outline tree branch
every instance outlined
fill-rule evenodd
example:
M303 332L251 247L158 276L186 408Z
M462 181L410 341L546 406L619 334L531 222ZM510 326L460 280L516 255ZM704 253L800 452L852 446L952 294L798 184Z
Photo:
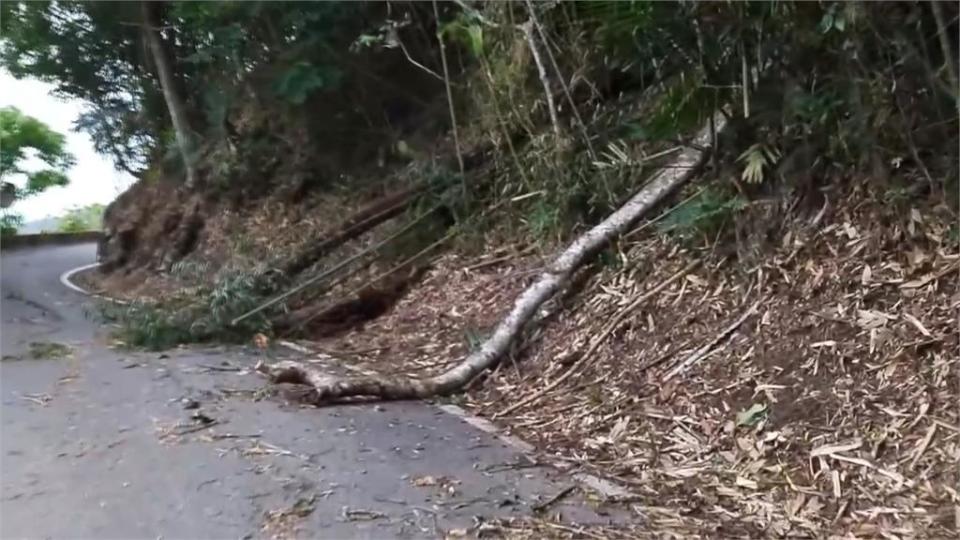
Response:
M483 371L494 366L520 336L527 324L534 319L542 305L568 284L571 277L578 268L605 245L628 230L631 225L668 195L699 172L709 153L688 146L675 157L670 166L663 169L619 209L579 237L549 264L539 278L516 299L511 310L501 321L491 336L477 349L456 366L436 376L421 380L392 377L332 377L296 362L282 362L272 366L262 365L257 368L275 382L296 382L310 384L314 389L310 400L319 404L356 396L376 397L382 399L412 399L452 393L462 388ZM711 144L711 130L708 124L700 130L693 141L704 148ZM722 130L725 123L723 114L715 113L714 118L718 130Z
M549 113L553 129L558 142L562 136L555 105L548 77L539 52L533 33L533 20L531 19L519 26L526 38L536 65L538 69L539 76L544 89Z
M465 173L465 169L460 144L454 103L449 76L445 45L440 29L440 23L439 12L436 0L433 0L433 9L437 28L436 35L440 48L440 52L443 71L443 78L446 90L452 127L452 131L459 168L462 180Z

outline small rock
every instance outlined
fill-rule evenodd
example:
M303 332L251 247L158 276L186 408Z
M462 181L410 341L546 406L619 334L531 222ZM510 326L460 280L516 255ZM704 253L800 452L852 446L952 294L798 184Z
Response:
M191 417L200 423L205 424L210 424L215 421L213 418L206 415L199 411L195 411Z
M185 398L181 400L183 407L183 409L188 410L192 410L200 408L200 403L193 399Z

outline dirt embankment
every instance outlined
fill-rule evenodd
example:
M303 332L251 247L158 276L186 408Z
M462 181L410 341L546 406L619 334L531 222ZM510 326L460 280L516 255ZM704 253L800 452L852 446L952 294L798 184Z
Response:
M618 481L636 493L631 504L640 521L664 533L724 535L826 535L947 537L956 534L957 485L960 480L960 365L958 325L960 261L952 210L926 205L894 207L879 200L862 185L841 196L842 206L828 205L775 227L778 236L748 261L722 255L723 249L696 249L650 232L622 245L618 264L585 274L578 291L564 299L513 355L472 385L464 403L536 444L546 458L565 467L588 469ZM508 247L473 260L447 254L392 310L359 329L312 344L352 365L381 373L424 375L449 367L483 339L520 290L534 278L549 256ZM574 375L544 395L542 390L572 368ZM676 281L637 304L638 299L673 276ZM753 304L757 313L743 317Z

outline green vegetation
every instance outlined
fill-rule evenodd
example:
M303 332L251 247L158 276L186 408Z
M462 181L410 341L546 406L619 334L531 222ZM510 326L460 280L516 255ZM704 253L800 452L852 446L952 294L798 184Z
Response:
M52 187L67 185L69 181L66 172L74 163L74 157L65 149L66 141L63 135L52 130L45 124L34 118L24 114L15 107L0 108L0 181L4 182L5 187L14 185L7 182L14 177L25 176L24 186L15 188L12 194L14 201L38 194ZM3 235L14 234L23 222L22 217L4 208L0 221L0 229ZM47 167L36 171L25 169L25 161L34 157Z
M461 248L515 239L547 245L562 241L616 209L682 146L686 138L722 107L731 121L696 189L658 223L658 230L700 245L726 240L761 199L810 198L831 183L866 176L895 179L874 184L898 205L920 195L942 198L955 208L958 171L957 86L956 7L941 2L945 18L924 2L667 2L598 0L543 3L495 2L418 3L354 2L5 2L0 5L0 65L18 77L34 77L54 84L59 94L82 100L88 106L77 127L91 135L97 149L146 182L179 182L177 204L203 199L210 214L247 209L269 196L294 204L315 195L346 202L433 182L391 227L442 204L450 219L431 219L378 252L380 259L401 260L449 232ZM236 334L223 321L272 292L269 287L299 278L246 269L252 281L221 272L220 277L160 305L129 309L130 343L168 343ZM180 208L145 216L141 229L160 232L140 243L177 242L176 249L153 249L165 269L194 250L196 227L180 227L193 214ZM242 228L233 245L254 259L255 246ZM770 204L766 221L782 224L788 204ZM63 228L76 231L92 222L78 213L69 217ZM332 226L348 217L346 210L313 222ZM259 319L248 330L265 328L268 319Z
M59 232L79 232L100 230L102 227L102 221L105 208L103 204L92 204L87 206L75 208L68 211L60 220L57 228Z
M445 5L436 19L430 5L339 2L272 2L212 3L169 1L152 3L52 2L5 2L2 7L3 35L0 63L13 74L53 82L59 93L83 100L90 107L77 125L122 167L139 175L164 163L169 176L183 176L197 159L201 184L259 194L278 164L277 155L302 156L306 147L325 157L311 160L338 174L344 165L367 162L382 145L397 146L396 134L426 110L439 111L437 121L448 124L444 109L431 104L445 101L436 34L449 45L453 97L469 141L489 138L501 151L497 186L476 186L486 194L546 193L512 212L534 236L554 236L584 220L593 221L621 201L652 164L624 146L675 142L720 104L737 105L732 112L743 124L731 151L744 156L740 172L747 183L777 180L765 175L787 150L805 141L823 141L824 160L856 165L879 147L889 154L906 153L912 130L947 119L957 102L950 69L940 69L951 58L935 38L940 31L926 3L687 3L628 1L567 2L529 7L521 2ZM540 78L531 61L527 40L517 23L535 21L548 83L553 86L563 134L573 148L561 159L556 154L568 144L540 137L547 112ZM632 113L607 107L607 103L630 94L642 107ZM957 175L949 160L932 159L950 179ZM533 143L517 148L503 143L522 134ZM144 42L159 37L159 52L146 53ZM953 140L950 124L931 129ZM616 167L596 167L612 154Z
M274 312L262 313L234 325L229 324L231 320L258 305L263 299L263 289L268 288L271 276L260 273L228 269L219 272L212 286L188 286L172 297L162 301L138 302L127 304L104 303L99 307L102 320L117 325L116 337L127 346L152 350L163 350L183 343L216 341L225 342L241 341L257 332L269 332L269 318ZM173 269L174 273L188 282L196 280L204 268L189 264L182 264Z
M31 342L29 345L29 356L34 359L59 359L67 357L72 353L71 348L63 344L51 342Z

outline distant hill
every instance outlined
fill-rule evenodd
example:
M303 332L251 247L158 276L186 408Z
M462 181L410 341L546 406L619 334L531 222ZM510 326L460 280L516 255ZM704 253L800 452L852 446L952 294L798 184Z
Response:
M48 216L38 220L27 222L18 230L18 234L35 234L45 232L75 232L100 230L102 226L102 218L105 206L101 204L92 204L87 206L71 208L63 216Z
M18 233L21 234L35 234L43 232L54 232L58 231L59 225L62 217L54 217L50 216L41 219L24 223L23 226L19 228Z

